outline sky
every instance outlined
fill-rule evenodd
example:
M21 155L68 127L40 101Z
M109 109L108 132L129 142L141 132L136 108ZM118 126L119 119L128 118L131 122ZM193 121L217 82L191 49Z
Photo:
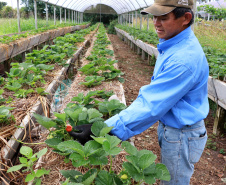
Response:
M17 0L0 0L0 2L6 2L8 6L12 6L14 8L18 7L17 6ZM21 8L21 0L19 0L19 4Z

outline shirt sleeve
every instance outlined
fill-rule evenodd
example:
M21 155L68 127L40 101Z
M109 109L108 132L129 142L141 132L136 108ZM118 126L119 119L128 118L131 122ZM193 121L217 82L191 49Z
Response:
M189 69L185 65L181 64L172 64L170 65L166 65L160 74L158 74L150 84L145 86L141 87L139 94L136 100L126 109L122 111L118 114L112 117L104 122L109 126L113 126L111 133L115 135L122 140L126 140L135 135L139 134L148 128L159 120L163 116L193 87L194 83L194 77Z

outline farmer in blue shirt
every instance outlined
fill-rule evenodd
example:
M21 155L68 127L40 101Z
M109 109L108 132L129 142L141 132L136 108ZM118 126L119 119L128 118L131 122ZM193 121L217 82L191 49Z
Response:
M168 182L163 181L162 184L167 185L189 185L190 179L194 171L194 164L199 161L207 140L207 135L205 125L203 119L207 116L209 109L207 90L207 86L209 71L207 60L201 47L191 28L194 19L194 15L192 11L193 0L155 0L154 4L141 12L144 14L148 13L153 15L153 22L160 42L157 46L159 53L156 63L152 80L150 84L142 87L137 98L129 107L104 122L109 126L114 126L111 132L122 140L126 140L135 135L139 134L147 129L159 120L158 133L158 137L161 150L161 162L166 165L171 175L171 180Z

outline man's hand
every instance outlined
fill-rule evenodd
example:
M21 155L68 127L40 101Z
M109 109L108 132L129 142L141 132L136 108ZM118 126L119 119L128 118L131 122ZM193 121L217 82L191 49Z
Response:
M83 124L85 125L81 125L73 127L74 130L78 130L78 132L76 132L72 131L68 132L72 137L83 145L88 141L93 139L89 136L92 134L91 129L92 124Z

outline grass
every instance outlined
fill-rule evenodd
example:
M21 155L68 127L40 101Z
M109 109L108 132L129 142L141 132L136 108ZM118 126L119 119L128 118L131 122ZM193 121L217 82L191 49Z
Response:
M203 19L201 23L195 23L194 27L194 32L200 43L203 47L205 46L209 46L216 49L221 52L226 53L226 22L216 21L203 21ZM147 30L147 17L143 17L142 20L142 29ZM155 28L154 28L152 19L150 17L149 19L149 30L151 30L155 32ZM140 28L140 18L138 18L137 23L137 28ZM136 21L134 18L134 22L133 26L136 27Z
M18 33L18 28L17 19L1 18L0 21L0 35L2 35L14 33ZM24 31L34 30L35 28L35 22L34 18L29 18L31 19L21 19L20 23L21 27L21 31L23 32ZM45 27L47 26L47 24L46 20L38 19L37 24L38 24L38 28ZM54 20L49 20L48 23L48 25L54 25ZM56 21L56 24L60 24L60 21Z

